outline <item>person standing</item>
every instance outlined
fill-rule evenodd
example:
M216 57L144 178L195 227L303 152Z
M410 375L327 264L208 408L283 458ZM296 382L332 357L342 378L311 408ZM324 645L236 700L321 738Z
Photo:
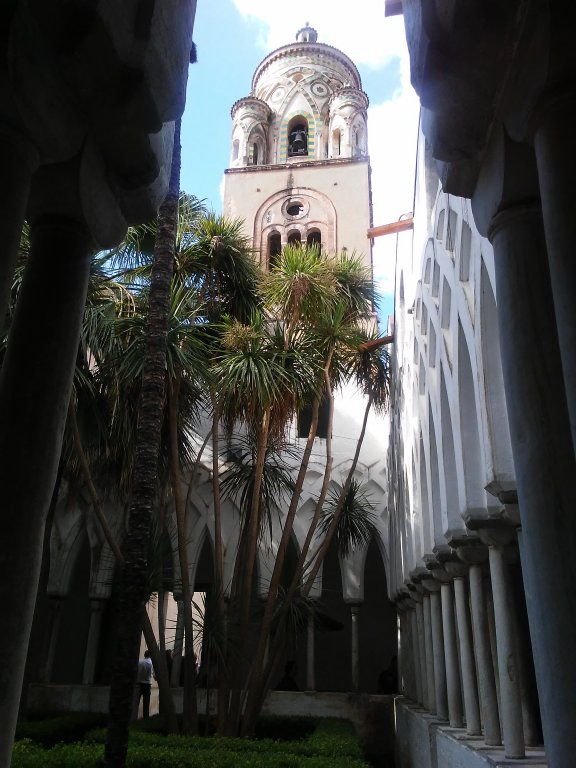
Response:
M148 648L144 653L144 658L138 662L137 683L139 688L138 697L138 706L141 698L143 702L143 718L149 718L149 712L151 693L151 688L153 672L153 667Z

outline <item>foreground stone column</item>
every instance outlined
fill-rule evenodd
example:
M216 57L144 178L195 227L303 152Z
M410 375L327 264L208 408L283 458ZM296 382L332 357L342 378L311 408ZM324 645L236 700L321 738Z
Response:
M63 604L63 597L50 595L49 600L49 615L48 619L46 652L41 669L40 676L43 683L48 684L52 682L52 678L55 655L58 642L62 608Z
M97 662L103 612L106 603L101 599L90 599L90 618L83 670L82 684L87 685L94 685L95 671Z
M62 215L46 215L32 225L30 255L0 376L0 484L2 491L0 558L3 578L0 584L3 628L0 634L0 691L0 719L5 737L0 745L0 765L8 764L18 709L41 563L45 521L55 483L78 346L90 268L91 238L87 228Z
M520 550L545 743L553 768L570 768L576 753L576 665L565 661L566 648L576 648L576 602L573 590L566 587L576 581L576 527L573 522L576 505L576 467L557 334L557 329L540 211L536 204L511 207L496 215L490 235L494 247L498 305L498 316L504 380L516 476L521 525Z
M420 662L420 652L416 611L414 600L410 600L411 608L409 615L410 621L410 632L412 643L412 649L415 684L415 691L416 695L415 699L418 703L423 704L422 672Z

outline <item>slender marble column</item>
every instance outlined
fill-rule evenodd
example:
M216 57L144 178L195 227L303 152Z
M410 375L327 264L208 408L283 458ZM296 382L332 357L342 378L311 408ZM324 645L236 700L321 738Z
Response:
M470 566L469 575L472 621L474 640L478 670L480 699L485 738L485 743L491 747L502 744L499 717L498 704L491 651L488 621L484 597L482 565L474 564Z
M424 581L423 584L430 593L430 604L432 639L435 695L436 714L440 719L449 720L446 681L446 674L442 620L442 613L440 593L441 586L439 582L431 578Z
M490 545L489 556L494 608L499 672L503 737L506 758L524 758L525 752L522 712L513 623L513 613L510 601L508 577L502 546Z
M63 597L55 597L51 596L49 602L49 614L47 638L48 642L45 656L41 671L41 679L43 683L51 683L56 649L58 642L63 601Z
M351 662L352 690L356 693L359 689L359 626L358 628L360 605L351 605Z
M177 613L174 644L173 655L173 660L171 676L171 687L179 687L180 683L182 663L183 644L184 638L184 605L182 599L175 596L177 603Z
M436 699L435 692L434 669L433 641L432 634L431 609L430 594L426 592L423 596L424 640L425 638L427 688L428 700L428 709L432 714L436 714Z
M476 678L475 661L473 652L468 610L468 603L464 575L454 577L454 586L460 653L465 713L466 719L466 727L468 735L481 735L480 713L479 709Z
M412 641L412 649L415 683L416 701L423 704L423 696L422 681L420 661L420 651L419 646L417 620L414 601L411 601L412 607L409 614L410 620L410 633Z
M425 640L424 623L422 600L422 595L415 595L416 603L416 619L418 638L418 645L419 665L421 677L421 687L422 695L421 702L425 709L429 709L427 678L427 670Z
M101 630L103 611L105 603L102 599L90 599L90 617L83 671L82 683L85 685L93 685L94 681Z
M308 618L307 627L307 659L306 682L306 687L307 691L315 691L315 641L314 616L312 613Z
M450 581L441 583L441 596L444 644L448 703L449 721L451 726L457 728L463 728L463 722L460 676L454 615L454 606L452 586Z

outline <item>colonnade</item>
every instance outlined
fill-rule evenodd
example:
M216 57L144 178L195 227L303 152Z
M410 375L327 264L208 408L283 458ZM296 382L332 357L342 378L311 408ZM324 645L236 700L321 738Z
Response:
M521 604L514 608L521 597L512 590L511 568L519 568L518 550L513 526L486 527L466 542L454 541L452 547L441 547L435 554L425 557L427 567L415 569L397 601L401 632L400 671L404 693L431 715L455 729L465 729L467 736L483 741L486 746L502 747L507 758L524 758L527 748L542 744L536 701L522 701L521 690L530 687L532 672L529 659L519 651L527 638L521 636L516 618L524 608Z

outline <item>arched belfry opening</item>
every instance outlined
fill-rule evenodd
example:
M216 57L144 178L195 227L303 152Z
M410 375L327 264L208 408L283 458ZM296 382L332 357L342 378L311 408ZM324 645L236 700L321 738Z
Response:
M303 156L308 156L308 121L301 115L292 118L288 125L288 157Z

